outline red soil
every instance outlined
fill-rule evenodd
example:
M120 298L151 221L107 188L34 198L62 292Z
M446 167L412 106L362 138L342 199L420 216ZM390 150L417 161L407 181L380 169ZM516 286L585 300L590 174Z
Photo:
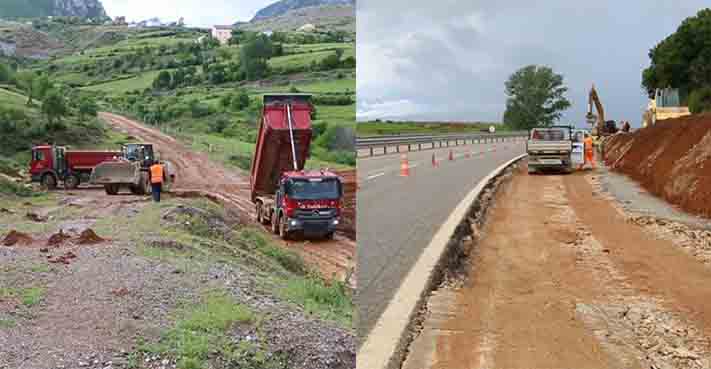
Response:
M95 244L100 243L105 241L106 240L100 237L91 229L86 229L80 234L79 238L78 243L82 245L91 244Z
M641 184L648 191L689 212L711 218L711 114L700 114L680 118L661 121L655 125L632 133L615 135L605 142L605 161L613 170L624 173Z
M13 230L6 235L7 236L3 239L2 244L6 246L13 246L17 244L22 245L30 245L33 241L29 235Z

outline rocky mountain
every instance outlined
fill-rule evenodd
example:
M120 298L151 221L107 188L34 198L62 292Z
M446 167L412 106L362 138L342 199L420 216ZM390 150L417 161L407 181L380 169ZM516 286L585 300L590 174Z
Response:
M0 0L0 18L31 17L60 16L73 16L94 18L107 16L106 12L100 0Z
M290 11L303 8L336 5L346 5L355 6L355 0L280 0L258 11L252 21L262 20L283 15Z

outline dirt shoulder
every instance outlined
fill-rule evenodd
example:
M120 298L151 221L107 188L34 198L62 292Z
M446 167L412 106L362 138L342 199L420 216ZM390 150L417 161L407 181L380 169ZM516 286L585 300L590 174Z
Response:
M248 174L233 169L229 169L210 160L206 154L194 152L175 139L159 131L122 116L109 113L100 113L100 117L113 128L124 133L155 144L163 159L170 161L176 168L177 173L173 191L178 195L208 197L237 212L243 221L256 224L256 214L250 198ZM349 278L355 274L355 240L347 236L354 236L355 232L336 234L335 240L315 240L283 243L274 235L272 239L289 249L299 252L309 264L327 278L335 277L340 280L349 279L348 283L355 287L355 278ZM351 214L355 220L355 185L345 187L352 190L347 195L348 205L346 215ZM348 176L354 180L356 176ZM265 226L265 232L269 232Z
M711 288L704 281L711 278L711 269L674 243L651 234L643 227L633 222L593 186L592 175L580 173L566 176L548 175L525 175L525 166L500 193L468 261L468 275L461 283L445 286L434 292L428 303L422 331L414 342L403 368L565 368L704 368L711 365L710 321L711 307L702 301L710 301Z

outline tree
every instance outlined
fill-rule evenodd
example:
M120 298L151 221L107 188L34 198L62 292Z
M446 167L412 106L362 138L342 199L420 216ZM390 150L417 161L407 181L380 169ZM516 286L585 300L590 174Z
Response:
M165 89L170 88L170 87L172 83L172 77L170 72L164 70L160 72L156 78L153 83L153 87L156 89Z
M60 121L63 116L67 114L68 110L63 95L56 90L52 89L47 93L42 105L42 113L46 115L48 120L50 128L56 128L55 123Z
M564 95L568 91L564 84L562 75L555 74L551 68L543 66L530 65L520 69L510 76L505 85L507 97L506 110L504 114L504 123L512 128L525 130L541 126L549 126L559 119L563 111L572 105Z
M34 97L33 89L35 85L36 73L29 71L24 71L18 73L16 77L19 87L25 91L28 96L27 106L32 105Z
M694 90L689 96L688 106L691 113L696 114L704 112L711 112L711 86L707 86L709 87L704 87Z
M10 67L9 65L5 64L0 64L0 82L7 83L13 82L14 78L14 72Z
M680 89L682 97L700 88L711 85L711 48L708 43L711 38L711 9L705 9L700 11L694 16L685 19L675 32L662 41L649 51L650 66L642 72L642 86L652 98L656 89L671 87Z
M271 40L266 35L260 34L242 46L240 50L240 64L241 70L245 75L247 79L252 80L259 79L267 75L268 69L267 61L273 54L274 49Z
M87 116L92 117L97 117L98 107L94 99L87 97L82 97L79 103L79 108L78 108L80 120L84 121Z

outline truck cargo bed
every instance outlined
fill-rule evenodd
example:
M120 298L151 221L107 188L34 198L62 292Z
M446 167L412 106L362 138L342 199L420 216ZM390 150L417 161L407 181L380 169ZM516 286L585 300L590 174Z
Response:
M293 170L302 170L308 157L312 135L311 122L311 106L308 100L308 96L290 95L265 95L264 100L263 117L260 127L251 169L250 183L252 201L258 196L269 195L275 193L281 173ZM296 156L296 168L294 168L289 125L289 110L290 109Z

